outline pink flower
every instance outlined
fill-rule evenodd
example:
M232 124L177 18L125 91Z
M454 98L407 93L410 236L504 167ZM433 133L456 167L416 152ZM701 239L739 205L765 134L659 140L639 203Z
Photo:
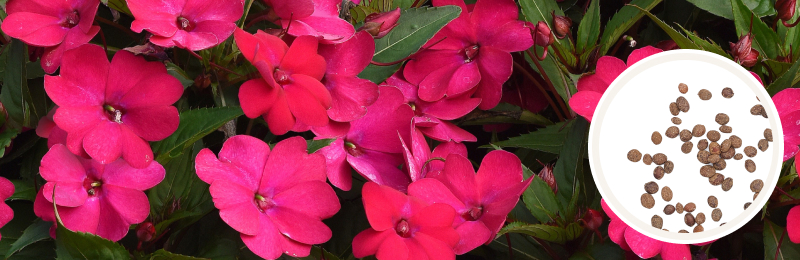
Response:
M419 129L412 129L410 141L410 149L405 140L401 140L404 151L404 157L407 170L412 182L428 177L438 176L444 167L444 159L451 154L457 154L467 158L467 150L465 145L461 143L451 142L445 142L441 143L431 152L429 147L427 141Z
M2 227L12 220L14 216L14 211L4 202L14 194L15 188L12 182L5 178L0 177L0 198L3 202L0 205L0 227ZM2 237L0 234L0 240Z
M295 36L302 36L307 35L321 38L322 42L327 44L344 42L354 35L355 31L354 27L348 22L339 17L339 5L343 2L340 0L264 0L267 4L273 8L271 12L272 20L283 28L288 30L288 34Z
M329 118L326 111L332 106L332 96L320 81L326 73L326 63L324 58L317 54L318 41L314 37L304 36L296 38L290 47L278 37L267 34L259 30L254 36L240 29L236 29L234 36L236 43L244 56L258 69L263 78L246 81L240 88L239 97L245 115L250 118L263 117L273 134L280 135L284 134L296 127L298 122L303 125L320 127L328 124Z
M476 175L470 160L460 155L452 154L447 156L441 175L416 181L409 186L409 195L430 203L443 203L454 207L458 216L453 223L461 239L454 249L456 254L463 254L483 244L491 242L502 227L508 214L518 202L521 195L533 179L524 180L520 160L512 153L497 150L487 153Z
M50 74L54 73L62 63L62 55L67 51L78 47L90 41L100 30L100 26L92 26L100 1L96 0L64 0L60 1L48 0L9 0L6 6L7 18L3 20L1 28L3 32L28 44L35 46L46 47L42 59L41 64L46 73Z
M430 103L444 98L474 91L474 94L467 94L482 99L479 109L487 110L496 106L501 99L503 83L511 77L513 61L510 52L523 51L534 45L531 33L524 22L518 21L518 7L513 0L478 0L471 14L462 0L434 0L433 6L456 5L462 8L461 15L446 26L426 44L428 50L421 52L405 66L404 75L409 82L419 86L419 98Z
M327 127L311 128L318 138L337 138L331 144L317 151L317 153L324 155L326 159L328 178L333 185L343 190L350 190L352 185L351 168L369 180L382 185L386 185L404 192L411 181L409 176L397 167L403 164L401 137L408 141L413 113L410 107L404 103L402 93L394 87L380 87L380 94L376 102L368 108L366 116L348 123L331 122Z
M800 206L794 206L789 212L787 216L787 224L786 228L788 236L793 243L800 243Z
M126 51L118 51L111 62L107 60L105 52L101 46L85 45L64 53L64 65L59 76L45 76L45 91L58 107L53 118L58 127L67 132L67 146L73 153L78 154L85 152L100 163L108 164L121 157L134 168L146 168L153 159L153 153L147 141L156 141L166 138L177 129L179 121L178 111L172 104L178 100L183 93L183 89L179 81L167 73L165 66L158 62L149 62Z
M171 47L176 46L193 51L203 50L217 45L230 37L236 27L235 23L243 14L244 0L176 0L172 1L154 0L128 0L127 3L135 19L131 24L131 30L138 32L145 30L153 34L149 41L163 47Z
M327 113L331 120L342 122L348 122L360 118L366 114L368 106L375 102L378 97L378 85L368 80L359 78L356 76L369 65L375 51L375 45L372 36L365 32L360 32L342 44L323 45L319 46L319 54L324 57L328 67L325 74L323 82L331 96L331 106Z
M156 162L143 169L136 169L121 159L104 165L95 160L84 159L71 153L65 146L56 143L43 158L40 168L41 175L47 182L39 192L34 203L34 212L45 221L56 222L53 207L53 199L58 207L59 215L66 228L75 231L92 233L113 241L118 241L126 235L130 225L140 223L148 217L150 207L148 199L143 191L153 187L165 178L165 169ZM51 236L55 235L55 223L51 229Z
M245 245L256 254L266 259L276 259L284 253L297 257L309 256L311 245L326 242L332 237L331 231L321 220L333 216L341 207L334 191L325 181L325 160L321 155L307 153L306 141L300 137L293 137L277 143L271 152L267 144L255 137L239 135L228 139L219 153L219 159L208 149L201 150L196 159L196 171L201 180L210 184L210 193L223 221L239 232Z
M785 161L790 159L797 154L800 149L797 145L800 145L800 124L796 124L800 121L800 89L787 88L775 94L772 98L779 115L784 135L784 151L783 160Z
M477 140L475 136L452 123L446 120L454 120L463 116L471 112L481 103L481 99L477 98L472 98L467 94L443 98L434 102L427 102L419 98L418 94L419 87L408 82L396 73L385 81L381 86L392 86L396 87L402 91L407 103L414 111L415 115L413 119L414 126L427 136L442 142L452 141L457 142L462 142L466 141L473 142Z
M364 25L360 30L365 30L376 39L382 38L388 34L393 28L397 26L397 22L399 19L401 14L401 10L399 7L392 11L381 13L374 13L369 15L365 18Z
M449 205L439 203L433 204L428 204L419 199L412 196L408 196L392 188L369 182L364 184L362 192L364 205L371 228L363 231L356 236L353 241L353 253L355 257L360 258L370 255L375 255L378 259L389 260L422 259L456 259L452 248L459 240L459 236L451 226L456 213Z
M48 139L48 148L49 148L56 144L62 144L66 145L67 136L67 132L57 126L53 120L53 117L59 106L55 106L47 115L39 120L35 131L38 136ZM88 158L88 154L87 156L84 152L82 155Z

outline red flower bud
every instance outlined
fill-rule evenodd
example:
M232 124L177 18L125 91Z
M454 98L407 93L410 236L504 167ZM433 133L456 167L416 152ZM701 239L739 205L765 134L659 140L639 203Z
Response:
M571 32L572 21L569 17L557 15L553 12L551 12L552 18L553 16L554 32L556 37L560 39L562 39Z
M143 242L147 242L151 241L154 237L156 232L155 227L152 223L152 222L147 221L142 223L137 226L136 230L136 234L138 239Z
M588 209L588 210L584 215L582 219L585 223L585 227L592 230L597 230L595 229L599 228L603 221L603 214L598 211L592 209Z
M739 62L742 66L747 67L751 67L753 66L758 62L759 58L759 53L756 49L752 49L750 53L746 56L744 57L738 58L737 62Z
M548 184L555 194L558 190L557 184L555 178L553 174L553 164L545 164L547 165L543 165L543 167L540 171L538 175L544 182Z
M546 47L554 43L554 39L550 29L546 23L540 20L534 28L535 35L534 33L534 43L539 46Z
M796 0L777 0L775 3L775 9L777 10L777 14L776 18L782 21L786 27L792 27L798 23L796 22L793 24L786 23L791 20L794 15L796 6Z
M360 29L365 30L371 34L374 38L379 39L383 37L389 33L396 26L401 14L400 7L392 11L381 13L375 13L368 15L365 19L364 26Z
M745 57L749 55L752 48L752 37L751 32L740 37L737 43L729 43L731 50L732 54L735 59Z
M671 40L663 40L665 41L661 41L656 44L655 47L660 49L664 51L679 49L679 47L676 43L675 41Z

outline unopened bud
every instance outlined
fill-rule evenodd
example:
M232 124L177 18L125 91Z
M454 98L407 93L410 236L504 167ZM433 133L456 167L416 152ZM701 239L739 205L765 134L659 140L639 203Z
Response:
M747 33L739 38L738 43L729 43L731 50L732 54L735 59L740 59L749 55L752 48L752 37L751 33Z
M793 27L798 23L791 24L787 23L793 18L795 12L796 6L796 0L777 0L775 3L775 9L777 10L777 14L776 18L782 21L786 27Z
M585 227L592 230L599 228L603 221L603 214L598 211L592 209L588 209L588 210L584 215L582 219L585 224Z
M565 16L556 15L553 10L551 14L553 18L554 30L555 36L560 39L562 39L571 32L572 20L569 18Z
M374 38L379 39L383 37L389 33L393 28L397 26L397 22L400 18L401 12L400 7L392 11L381 13L375 13L368 15L365 19L364 25L361 29L366 31L370 33Z
M137 226L136 230L136 234L138 239L143 242L147 242L151 241L154 237L156 232L155 227L152 223L152 222L147 221L142 223Z
M543 21L539 21L533 30L534 30L534 44L543 47L547 47L554 43L554 39L550 29L547 24Z
M538 175L544 182L548 184L555 194L558 190L557 184L555 178L553 174L553 164L545 164L538 174Z
M746 56L741 58L739 58L738 62L744 67L751 67L755 65L758 62L759 58L759 53L756 49L752 49L750 53Z

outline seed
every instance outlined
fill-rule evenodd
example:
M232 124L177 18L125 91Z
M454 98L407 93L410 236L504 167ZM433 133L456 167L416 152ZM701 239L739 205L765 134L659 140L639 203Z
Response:
M717 186L722 184L725 178L724 175L723 175L719 173L716 173L709 178L709 183L714 186Z
M665 229L661 229L664 231L669 232L669 230Z
M763 182L761 179L757 179L753 181L752 181L750 185L750 187L751 191L755 192L759 192L762 190L763 186Z
M701 150L705 150L708 146L708 140L706 139L700 139L702 140L698 141L698 149Z
M741 160L743 157L744 156L740 153L736 153L738 154L735 154L734 159L737 160Z
M628 159L629 160L633 162L638 162L641 158L641 153L636 149L631 149L627 155Z
M771 142L773 141L772 132L770 128L768 128L764 130L764 136L767 141Z
M727 223L724 223L720 224L720 226L722 226L726 224Z
M720 151L723 153L728 151L731 147L731 141L729 139L725 139L720 145Z
M714 168L712 166L708 165L705 165L700 168L700 172L701 176L709 178L707 177L709 177L713 176L716 172Z
M651 218L651 222L652 226L659 229L662 228L663 224L663 220L660 216L656 215L655 215Z
M690 107L690 106L687 100L682 96L677 98L676 103L680 111L685 113L689 111Z
M651 181L647 183L646 183L644 187L646 192L649 194L653 194L657 192L659 188L657 183Z
M710 130L712 131L708 131L707 136L710 141L715 142L719 140L720 138L721 137L719 132L715 130Z
M684 142L682 146L681 147L681 151L685 154L686 154L690 153L693 147L693 143L691 142Z
M673 205L669 204L667 205L666 205L664 209L664 213L667 215L670 215L674 213L676 209L675 208Z
M724 98L728 98L728 99L734 96L734 93L732 89L728 87L727 87L722 90L722 95Z
M647 165L650 165L652 162L652 158L650 154L645 154L643 158L643 162Z
M688 91L688 86L684 83L680 83L678 87L679 91L683 94L686 94Z
M695 220L697 224L703 224L705 221L705 217L704 213L699 213L695 216Z
M744 204L744 209L746 210L751 204L751 202L748 202Z
M694 216L690 213L686 213L684 216L684 220L686 225L690 227L695 225L695 220Z
M672 172L674 168L674 164L673 162L668 160L668 161L665 162L663 166L664 168L665 173L670 173Z
M663 164L667 161L667 157L665 154L661 153L656 153L658 154L653 155L653 162L657 164L657 165L661 165Z
M654 197L653 199L652 195L646 193L641 196L641 204L646 208L650 209L654 206L655 202Z
M767 139L761 139L760 141L759 139L758 146L759 150L761 150L763 152L767 150L769 146L768 141Z
M709 196L707 200L709 206L713 208L717 208L718 205L718 201L716 197L712 195L713 196Z
M665 172L662 166L659 166L655 168L653 174L654 178L655 178L658 180L662 179L665 173Z
M722 213L720 209L719 208L715 208L712 212L712 220L716 222L717 222L721 219L722 215Z
M684 142L691 140L692 136L692 134L689 130L683 129L685 130L681 130L680 135L680 140Z
M755 192L753 198L753 200L755 200L759 194L761 192Z
M674 102L673 102L669 104L669 108L670 112L673 116L677 116L678 115L680 111L677 104Z
M673 117L671 120L673 124L678 125L679 125L683 122L682 121L681 119L677 117Z
M693 233L703 232L704 230L704 229L701 224L700 226L698 222L698 225L693 229Z
M725 125L719 127L720 132L725 133L731 133L732 131L732 127Z
M718 124L723 125L727 124L729 121L730 120L728 115L724 113L718 113L715 118L715 120Z
M730 141L731 139L731 143L732 147L736 148L740 148L742 144L742 139L735 135L731 135L729 138Z
M733 179L729 177L727 178L725 178L722 184L722 187L723 191L727 191L731 189L733 185Z
M695 125L692 130L692 135L695 137L700 137L704 135L706 130L704 125L700 124L696 125Z
M687 212L692 212L696 209L696 205L693 203L691 202L689 203L684 206L684 210Z
M661 143L662 141L662 136L658 131L654 131L651 136L651 139L653 143L657 145Z
M721 146L716 142L711 142L709 145L709 153L713 155L717 155L721 153Z
M725 160L721 159L719 161L713 164L713 165L716 170L720 170L720 171L725 169L726 168L726 164Z
M676 126L671 126L666 130L665 135L669 138L674 138L678 136L680 131Z
M699 151L698 150L697 157L698 161L705 164L708 163L708 158L710 155L711 154L707 151L701 151L703 150Z
M689 233L689 232L685 230L681 230L677 233Z
M729 159L733 158L736 152L734 148L731 148L726 151L727 152L723 152L719 155L724 159Z
M750 109L750 113L753 115L760 115L764 114L764 109L762 105L758 104L757 104Z
M713 154L708 157L708 162L713 164L719 162L721 158L719 155Z
M755 147L751 146L748 146L744 148L744 154L751 158L755 156L757 153L757 151Z
M699 96L701 100L708 100L712 97L712 93L709 91L705 89L701 89L698 93L698 97Z
M677 203L676 206L676 212L680 214L683 214L684 210L684 206L680 203Z
M663 200L668 202L669 201L672 199L673 195L672 190L667 186L666 186L661 189L661 195Z
M747 171L752 173L753 172L757 169L756 168L755 162L749 159L745 161L745 167Z

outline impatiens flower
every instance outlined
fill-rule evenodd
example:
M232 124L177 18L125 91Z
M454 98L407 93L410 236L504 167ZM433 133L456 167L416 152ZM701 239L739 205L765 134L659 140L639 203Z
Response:
M100 30L100 26L92 26L100 1L96 0L9 0L6 5L6 11L8 15L2 22L1 28L4 33L12 37L34 46L46 47L40 64L46 73L51 74L55 72L62 63L62 57L66 51L76 48L90 41Z
M409 176L397 166L403 165L403 150L400 139L409 140L409 134L413 113L410 107L404 103L403 95L397 88L389 87L380 87L380 94L376 102L367 108L367 114L363 117L348 123L340 123L332 122L327 127L317 128L312 128L318 139L331 138L337 138L331 144L317 151L326 157L328 179L333 185L343 190L349 190L352 185L351 168L369 180L382 185L386 185L403 192L411 181Z
M788 236L793 243L800 243L800 206L794 206L789 212L787 216L787 224L786 228Z
M334 191L325 181L325 158L317 154L308 154L305 140L300 137L294 137L278 142L271 151L266 143L254 137L241 135L232 137L225 142L219 154L219 159L208 149L201 150L196 159L196 171L200 179L210 184L210 193L223 221L239 232L244 243L255 254L268 259L276 259L284 253L296 257L304 257L309 255L312 244L319 244L328 241L332 235L331 231L321 220L333 216L341 207Z
M374 103L378 96L378 85L368 80L359 78L356 76L369 65L375 51L374 40L370 34L362 31L345 42L338 44L321 45L319 49L319 54L324 57L328 67L323 82L331 96L331 108L326 112L332 121L348 122L361 117L367 112L366 107Z
M171 47L176 46L193 51L203 50L217 45L230 37L236 27L235 23L243 14L244 0L174 0L170 1L156 0L128 0L127 5L135 19L131 24L131 30L138 32L145 30L153 34L149 41L163 47Z
M455 5L461 7L461 15L446 26L431 39L425 46L427 50L421 52L408 62L404 70L404 76L411 83L419 86L419 98L430 103L446 97L451 97L474 91L471 95L482 100L479 108L485 110L495 107L500 102L503 83L508 80L512 72L513 61L510 52L523 51L534 45L531 32L524 22L518 21L518 8L514 0L477 0L472 13L468 12L463 0L433 0L434 6Z
M797 154L800 149L800 89L788 88L775 94L772 98L779 115L784 135L784 149L783 160L785 161L790 159Z
M236 29L234 35L236 43L244 56L257 68L262 78L250 80L241 85L239 97L243 111L247 117L252 118L263 116L273 134L280 135L284 134L296 127L296 123L314 127L319 127L327 125L329 121L327 111L332 105L332 96L320 81L326 73L326 60L317 53L318 41L312 36L302 36L295 39L290 47L279 38L259 30L254 36L240 29Z
M322 43L340 43L345 41L352 37L355 32L354 27L348 22L339 17L339 5L343 2L340 0L264 0L266 4L272 7L271 16L275 18L271 20L286 30L288 30L288 34L295 36L302 36L307 35L322 39Z
M15 188L12 182L5 178L0 177L0 200L2 200L2 203L0 203L0 227L4 226L13 219L14 215L13 210L4 202L14 194ZM0 240L2 237L0 234Z
M165 178L165 170L157 161L142 169L137 169L120 159L105 165L95 160L84 159L71 153L65 146L56 143L43 158L39 169L42 177L47 181L38 194L34 203L34 212L45 221L56 222L53 207L53 201L58 207L58 213L65 227L73 231L88 232L113 241L118 241L126 235L131 224L141 223L147 218L150 208L148 199L143 191L153 187ZM55 236L55 222L51 230L51 236Z
M361 29L366 31L377 39L383 38L386 35L396 26L401 14L400 8L396 8L395 10L387 12L381 13L374 13L369 15L365 18L364 25Z
M67 147L76 154L86 153L101 164L108 164L121 157L133 167L146 168L153 159L153 153L147 141L156 141L166 138L177 129L179 121L178 111L172 104L178 100L184 91L179 81L167 73L165 66L159 62L149 62L126 51L118 51L110 63L103 48L95 45L85 45L64 53L64 65L59 76L45 76L44 88L48 95L58 107L53 118L58 127L67 132Z
M477 174L469 160L461 155L451 154L446 157L441 175L416 181L409 186L409 195L430 203L444 203L450 205L456 210L457 216L453 224L461 239L454 249L456 254L463 254L483 244L491 242L502 227L508 214L518 202L521 195L533 178L524 181L521 162L514 154L504 151L497 150L488 153L482 162Z
M48 148L56 144L62 144L66 145L67 136L67 132L57 126L53 120L53 117L58 107L56 106L44 117L39 120L37 124L36 130L36 134L41 137L48 139Z
M373 255L382 260L446 259L456 259L452 248L459 240L459 236L451 225L457 214L451 206L439 203L429 204L415 197L406 195L389 187L379 185L368 181L363 187L362 194L365 211L371 227L358 234L353 240L353 255L358 258Z
M444 159L451 154L456 154L467 157L467 150L465 145L461 143L451 142L440 143L432 153L425 138L419 129L412 129L411 138L410 142L407 140L401 140L404 150L404 157L407 170L412 182L428 177L438 176L444 167Z

